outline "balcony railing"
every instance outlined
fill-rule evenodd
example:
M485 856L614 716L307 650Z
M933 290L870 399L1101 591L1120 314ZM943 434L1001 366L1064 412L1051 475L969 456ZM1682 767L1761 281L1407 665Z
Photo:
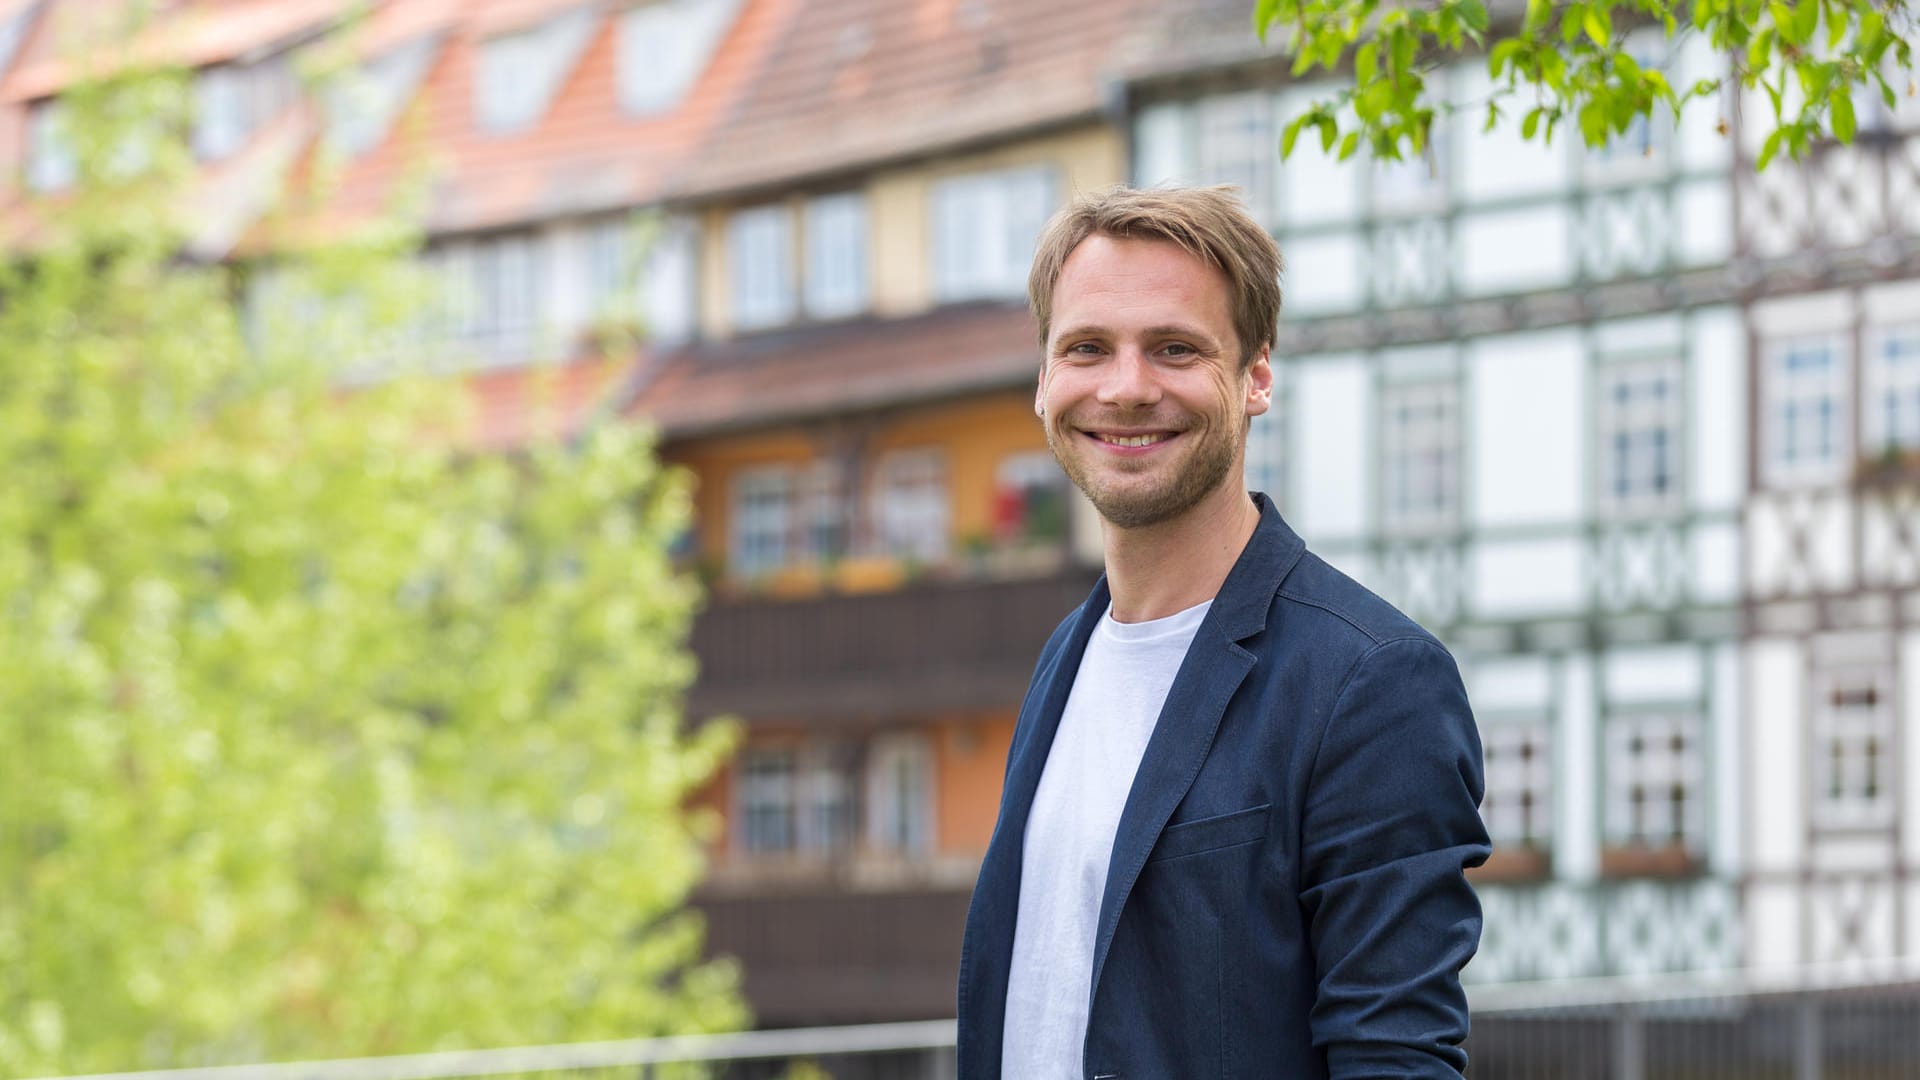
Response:
M1888 960L1879 971L1837 979L1815 969L1645 981L1484 987L1470 993L1474 1031L1468 1043L1472 1075L1503 1080L1649 1080L1664 1077L1761 1077L1788 1080L1904 1080L1920 1073L1920 965ZM821 1075L848 1080L946 1080L954 1076L955 1022L942 1019L922 1022L749 1032L377 1058L99 1075L81 1080L446 1080L548 1075L590 1078L769 1080L790 1075ZM803 1063L813 1071L789 1073Z
M774 719L831 723L876 723L931 712L1018 708L1039 652L1055 626L1086 597L1098 571L1076 566L1037 576L1004 580L920 580L888 592L786 599L759 597L717 598L696 622L691 640L702 671L689 699L692 714L732 713L749 720Z

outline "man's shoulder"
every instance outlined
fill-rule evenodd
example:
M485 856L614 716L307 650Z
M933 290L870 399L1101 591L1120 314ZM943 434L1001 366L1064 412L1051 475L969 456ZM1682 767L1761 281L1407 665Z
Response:
M1445 650L1436 637L1391 603L1313 553L1307 550L1276 588L1272 617L1285 620L1290 638L1304 633L1320 644L1342 654L1356 657L1390 642L1420 640Z

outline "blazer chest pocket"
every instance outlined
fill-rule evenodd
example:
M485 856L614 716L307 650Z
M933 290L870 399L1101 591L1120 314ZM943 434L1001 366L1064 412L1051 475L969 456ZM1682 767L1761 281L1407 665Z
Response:
M1270 804L1261 804L1247 809L1171 825L1164 829L1148 860L1154 862L1207 852L1260 840L1268 831Z

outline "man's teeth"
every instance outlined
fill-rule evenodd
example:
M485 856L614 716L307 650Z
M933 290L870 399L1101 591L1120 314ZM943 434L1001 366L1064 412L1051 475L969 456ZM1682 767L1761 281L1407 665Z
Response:
M1101 440L1113 445L1128 447L1137 447L1150 445L1163 441L1167 437L1163 434L1146 434L1148 435L1126 436L1100 435Z

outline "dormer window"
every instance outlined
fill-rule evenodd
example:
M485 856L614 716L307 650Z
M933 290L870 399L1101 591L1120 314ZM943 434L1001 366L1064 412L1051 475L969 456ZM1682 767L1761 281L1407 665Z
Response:
M476 117L481 130L494 134L511 134L528 128L544 114L591 37L596 10L589 6L577 8L526 30L494 37L480 45L475 96Z
M350 157L369 151L383 139L425 75L434 51L434 39L424 36L391 49L329 88L326 99L329 124L328 139L334 149Z
M739 0L656 0L627 9L619 18L617 44L618 98L623 109L633 116L647 116L676 107L705 68L739 7Z
M0 19L0 74L4 74L25 37L33 5L28 5L8 16Z
M195 156L202 161L219 161L241 150L253 134L269 122L292 101L293 91L290 74L282 57L244 66L229 64L211 66L199 72L194 83L194 124L192 140Z
M30 113L28 139L27 183L34 191L49 192L71 187L77 179L77 161L65 128L67 111L55 99L34 103Z

